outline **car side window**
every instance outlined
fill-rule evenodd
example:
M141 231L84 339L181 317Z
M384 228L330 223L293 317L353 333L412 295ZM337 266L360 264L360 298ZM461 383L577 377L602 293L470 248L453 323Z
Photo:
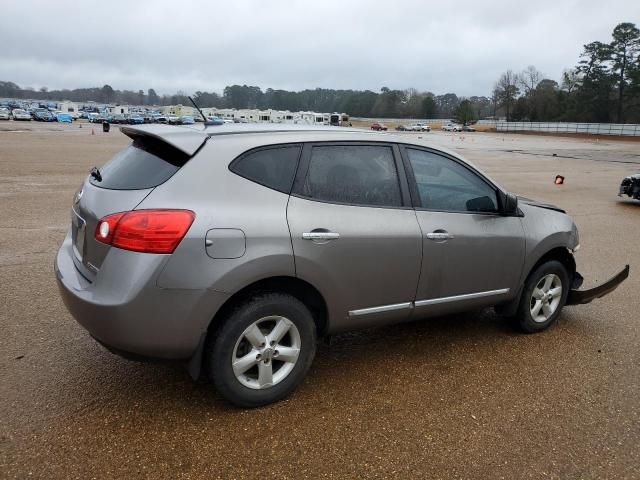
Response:
M368 206L376 206L397 207L402 205L398 175L396 169L392 149L388 146L356 145L335 145L331 146L312 146L308 172L302 188L302 194L309 198L331 202Z
M248 153L233 162L230 166L230 170L243 177L278 191L289 194L292 188L301 148L300 144L290 146L282 146L257 150Z
M428 151L413 149L408 148L407 152L409 160L413 170L422 207L427 209L463 212L498 212L498 207L496 191L473 171L450 159Z

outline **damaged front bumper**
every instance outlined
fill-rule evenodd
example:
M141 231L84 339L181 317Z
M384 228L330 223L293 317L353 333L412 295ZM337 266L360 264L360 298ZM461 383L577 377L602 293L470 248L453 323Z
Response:
M622 271L621 271L609 280L598 286L587 290L578 290L583 281L583 277L576 271L573 284L568 296L566 304L569 305L576 305L589 303L595 299L600 298L608 294L617 288L629 275L629 265L626 265Z

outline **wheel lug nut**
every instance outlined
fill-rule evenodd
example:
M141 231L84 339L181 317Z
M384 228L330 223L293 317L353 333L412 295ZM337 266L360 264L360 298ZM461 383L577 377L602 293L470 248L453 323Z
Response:
M274 356L278 356L279 355L279 351L277 350L274 351Z
M259 352L256 356L256 360L260 360L261 359L261 355Z

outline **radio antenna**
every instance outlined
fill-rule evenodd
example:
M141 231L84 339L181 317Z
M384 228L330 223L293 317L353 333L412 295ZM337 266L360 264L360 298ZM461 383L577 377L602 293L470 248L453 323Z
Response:
M188 98L194 106L198 111L202 117L204 122L204 125L207 126L218 125L218 123L209 121L205 116L202 111L191 96L188 96Z

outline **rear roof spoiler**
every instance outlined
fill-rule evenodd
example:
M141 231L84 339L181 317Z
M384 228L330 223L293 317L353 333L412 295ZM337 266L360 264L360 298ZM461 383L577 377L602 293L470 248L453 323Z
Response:
M140 137L152 137L160 140L176 148L191 157L198 151L206 141L208 137L206 133L194 129L165 125L143 125L139 126L124 126L120 128L121 132L133 139Z

